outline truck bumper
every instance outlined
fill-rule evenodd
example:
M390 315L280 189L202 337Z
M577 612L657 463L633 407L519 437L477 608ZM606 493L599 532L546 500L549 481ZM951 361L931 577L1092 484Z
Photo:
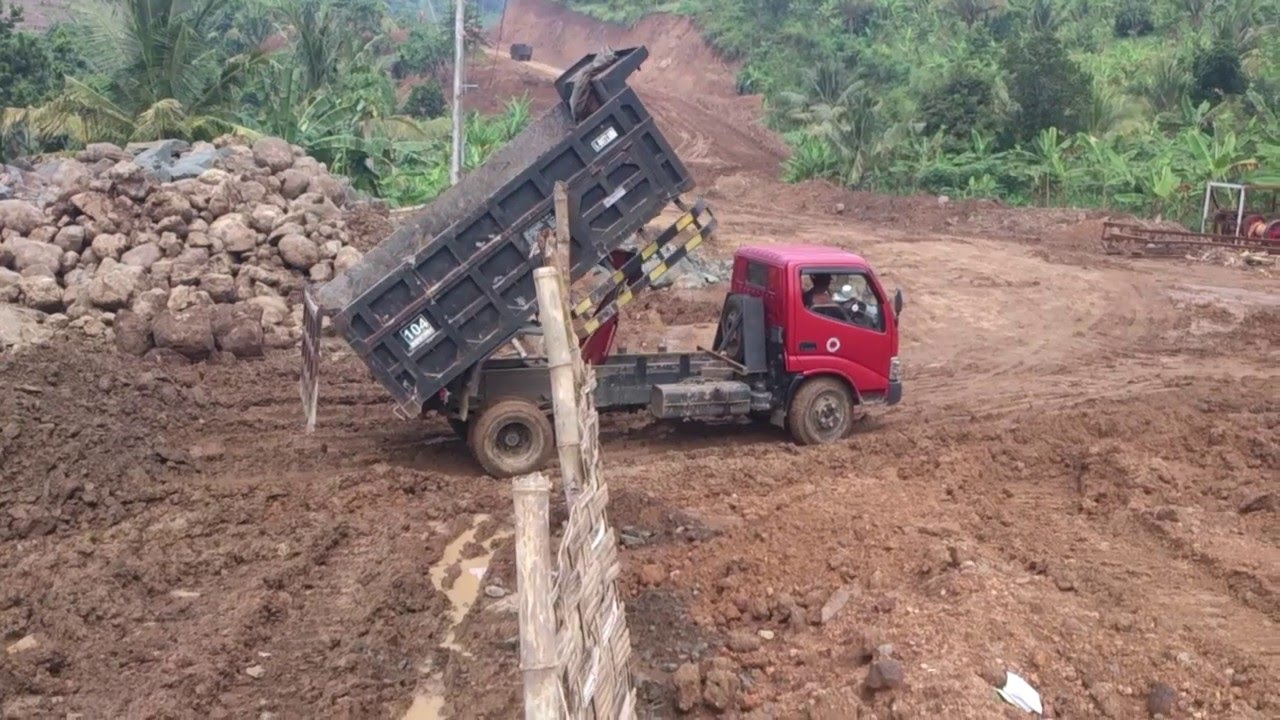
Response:
M903 392L903 385L901 381L895 381L890 383L885 399L885 405L890 406L899 404L902 398Z

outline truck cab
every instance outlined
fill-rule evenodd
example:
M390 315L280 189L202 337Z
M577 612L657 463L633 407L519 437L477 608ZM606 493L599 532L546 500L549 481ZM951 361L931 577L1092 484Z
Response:
M767 339L782 371L798 380L828 375L845 382L857 403L897 404L902 394L899 359L898 317L902 306L901 291L890 297L867 262L860 256L838 248L796 245L742 247L735 256L731 293L759 297L763 303Z

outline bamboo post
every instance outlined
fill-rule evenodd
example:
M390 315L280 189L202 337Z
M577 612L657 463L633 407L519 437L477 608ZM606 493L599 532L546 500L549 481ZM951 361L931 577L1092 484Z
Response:
M526 720L561 719L561 706L557 659L555 621L552 598L550 519L550 495L551 483L541 472L513 479L513 492L516 536L515 545L518 581L520 649L520 665L523 676L523 694Z
M556 181L553 190L553 194L556 223L556 231L549 247L545 262L556 269L560 277L560 295L565 308L573 308L570 293L572 282L572 266L570 216L570 207L567 186L563 181ZM568 333L571 343L570 354L573 360L575 382L581 386L583 379L580 352L572 325L572 320L566 311L566 322L569 328Z
M551 254L551 263L558 271L564 282L563 298L565 305L569 307L568 287L571 275L571 239L569 205L567 186L563 181L558 181L554 184L553 193L556 225L555 240Z
M570 506L581 490L582 473L581 446L577 400L576 369L567 325L567 308L562 299L558 271L552 267L540 267L534 273L544 345L547 354L551 383L556 442L566 498Z

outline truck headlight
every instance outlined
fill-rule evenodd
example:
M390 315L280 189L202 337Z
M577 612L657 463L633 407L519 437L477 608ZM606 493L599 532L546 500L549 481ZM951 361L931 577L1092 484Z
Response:
M889 378L890 382L897 382L901 380L901 360L896 356L890 359Z

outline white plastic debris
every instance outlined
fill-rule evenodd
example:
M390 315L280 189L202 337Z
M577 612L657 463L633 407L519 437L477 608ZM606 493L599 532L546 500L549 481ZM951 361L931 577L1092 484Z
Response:
M1007 702L1025 711L1039 715L1043 714L1043 707L1039 693L1028 684L1026 680L1015 674L1007 671L1005 685L996 692Z

